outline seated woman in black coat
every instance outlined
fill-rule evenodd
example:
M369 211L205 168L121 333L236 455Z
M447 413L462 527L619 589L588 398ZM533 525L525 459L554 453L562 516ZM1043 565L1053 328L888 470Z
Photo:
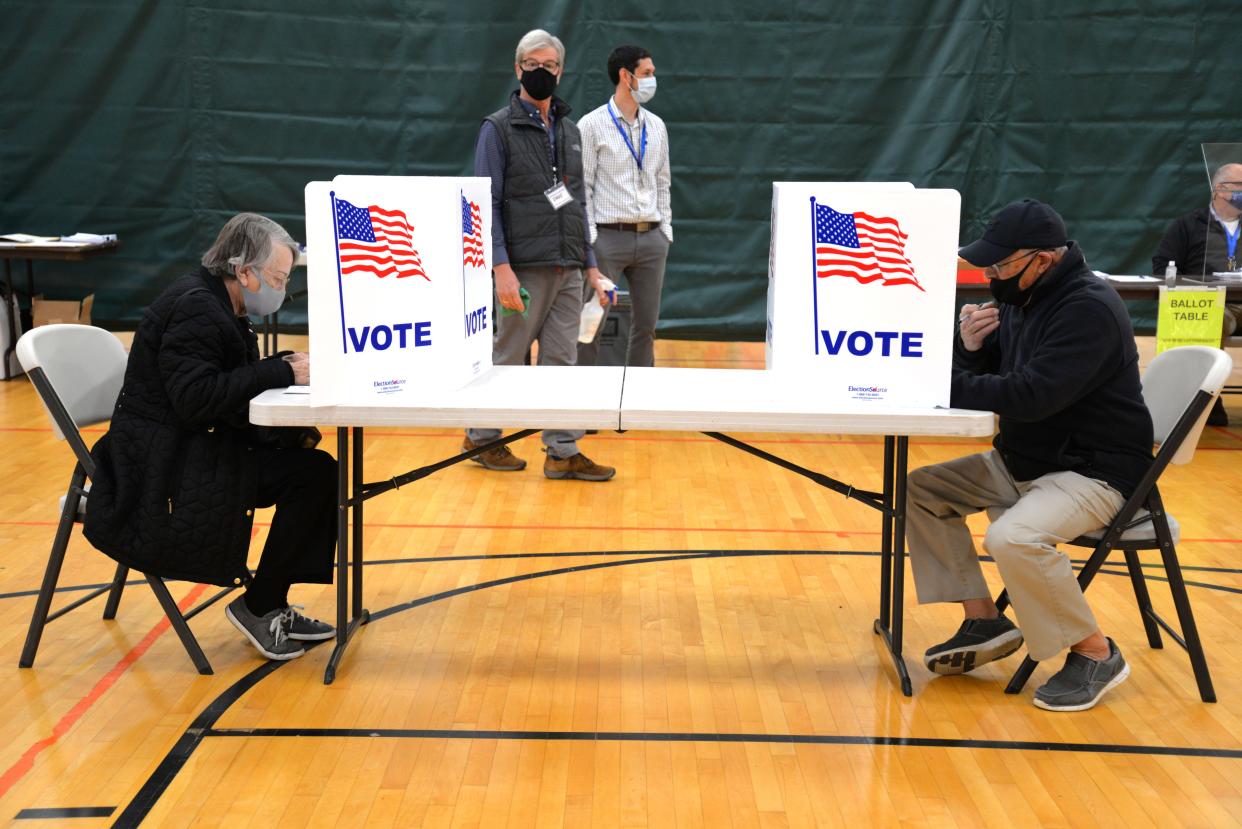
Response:
M146 311L133 340L124 382L108 432L91 451L96 464L84 530L92 544L122 564L163 577L247 588L226 609L226 617L268 659L292 659L305 653L302 642L332 638L333 627L298 613L286 595L292 582L329 583L336 538L336 461L295 430L263 430L248 423L248 402L264 390L309 382L309 359L306 353L259 359L256 337L246 316L270 314L280 306L297 250L295 242L280 225L262 216L245 212L230 219L202 260L202 267L171 284ZM277 507L255 575L251 577L247 560L255 507Z

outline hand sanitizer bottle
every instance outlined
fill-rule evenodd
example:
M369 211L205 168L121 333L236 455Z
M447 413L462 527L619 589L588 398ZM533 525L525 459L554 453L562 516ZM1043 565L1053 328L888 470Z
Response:
M1176 283L1177 269L1176 261L1169 261L1166 266L1164 274L1165 282L1166 287L1170 288L1175 287Z

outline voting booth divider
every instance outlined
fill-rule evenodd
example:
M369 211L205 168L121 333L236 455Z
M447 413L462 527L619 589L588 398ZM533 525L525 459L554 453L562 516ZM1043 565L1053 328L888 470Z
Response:
M331 182L311 182L305 187L310 346L314 375L310 392L312 405L411 405L424 394L460 388L490 370L492 363L491 195L489 178L338 176Z
M955 190L915 189L910 183L868 182L778 182L773 185L766 347L766 368L788 376L811 398L833 406L948 407L952 359L957 239L961 197Z
M955 190L917 189L904 182L778 182L773 185L765 366L802 390L807 400L828 409L949 407L960 195ZM494 310L492 303L490 179L482 178L338 176L331 182L312 182L305 187L313 405L415 405L427 396L463 387L491 369Z

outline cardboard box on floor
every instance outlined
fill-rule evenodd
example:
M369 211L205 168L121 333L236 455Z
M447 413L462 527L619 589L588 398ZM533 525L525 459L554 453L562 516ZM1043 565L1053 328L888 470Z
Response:
M32 301L32 323L34 327L57 323L65 323L89 325L91 320L91 311L93 304L93 293L80 301L47 300L40 296L34 297Z

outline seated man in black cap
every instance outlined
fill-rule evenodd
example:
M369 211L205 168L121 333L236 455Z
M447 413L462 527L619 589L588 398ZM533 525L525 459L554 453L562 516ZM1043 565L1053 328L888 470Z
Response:
M988 223L982 238L958 251L964 260L985 270L995 303L963 306L955 343L950 405L999 413L999 431L992 450L915 470L909 477L907 533L919 602L961 602L966 619L954 636L926 651L925 665L937 674L960 674L1017 651L1025 638L1031 658L1044 661L1069 648L1064 667L1034 694L1037 707L1057 711L1086 710L1129 676L1129 668L1114 642L1102 634L1078 584L1070 560L1055 544L1109 524L1150 464L1154 427L1141 395L1137 352L1127 311L1115 290L1093 275L1075 242L1067 240L1063 219L1048 205L1028 199L1007 205ZM983 575L964 517L991 507L1005 508L1003 516L989 526L982 546L998 565L1021 629L999 614Z

